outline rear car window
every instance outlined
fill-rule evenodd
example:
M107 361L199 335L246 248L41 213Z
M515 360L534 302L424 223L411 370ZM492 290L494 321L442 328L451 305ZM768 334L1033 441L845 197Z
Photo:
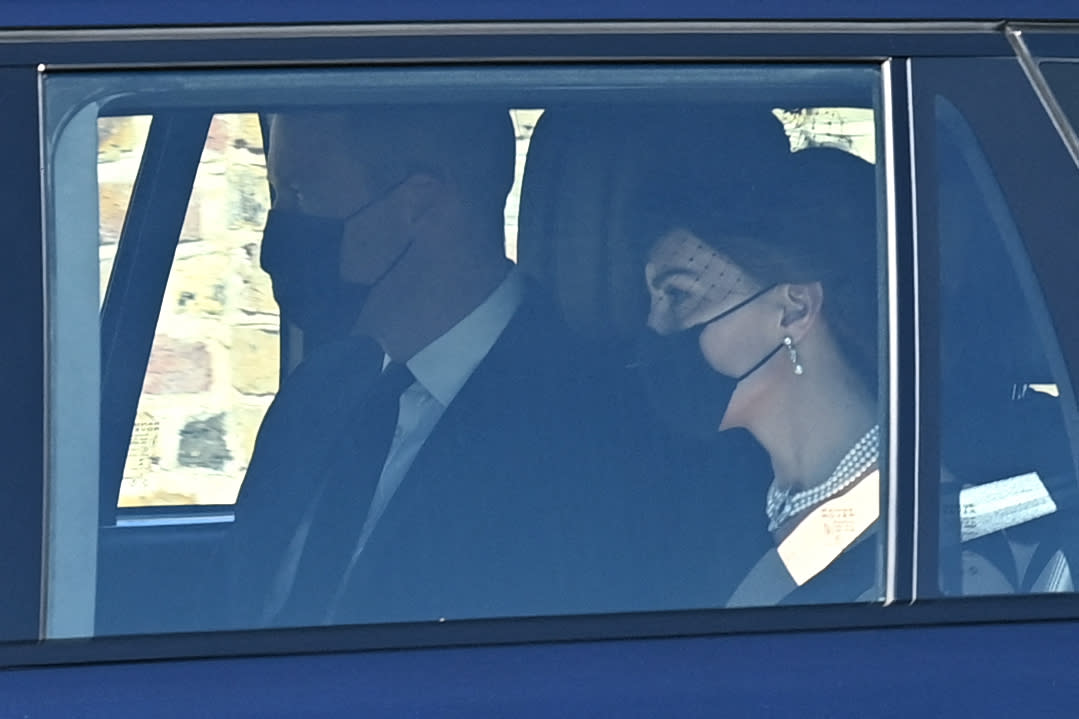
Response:
M1076 473L1069 429L1069 387L1054 329L1020 235L994 171L969 124L947 100L938 97L935 107L941 278L940 401L943 522L941 541L945 591L966 594L1048 593L1075 590L1072 576Z

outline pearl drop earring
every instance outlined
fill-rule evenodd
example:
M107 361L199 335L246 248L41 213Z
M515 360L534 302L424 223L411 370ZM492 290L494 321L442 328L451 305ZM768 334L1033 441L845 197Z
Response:
M795 375L802 375L804 372L804 367L798 360L797 350L794 344L793 339L789 336L785 336L782 343L787 347L793 367L793 371Z

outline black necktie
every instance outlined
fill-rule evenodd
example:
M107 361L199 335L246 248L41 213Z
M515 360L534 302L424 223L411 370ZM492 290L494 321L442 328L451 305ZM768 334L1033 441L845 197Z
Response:
M331 596L339 585L362 528L391 445L399 414L400 395L416 380L405 364L391 363L373 383L353 412L348 417L324 462L325 470L312 478L323 485L296 532L288 551L300 553L298 557L285 556L278 582L278 592L287 591L287 602L279 613L271 609L274 624L301 625L317 624L324 619Z

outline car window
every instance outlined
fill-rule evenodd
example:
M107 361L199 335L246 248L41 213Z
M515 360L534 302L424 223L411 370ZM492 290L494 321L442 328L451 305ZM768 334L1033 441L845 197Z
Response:
M884 230L878 69L871 66L734 66L639 69L199 71L49 76L46 109L57 129L49 141L50 253L78 255L91 240L103 263L90 299L57 275L54 311L80 317L100 306L101 365L80 372L82 395L59 397L68 432L101 439L78 447L93 478L57 475L53 500L50 542L66 583L52 610L65 635L369 623L881 600L886 477L881 471L880 327ZM236 504L228 515L167 512L116 515L121 506ZM124 603L166 584L179 595L134 611ZM96 165L87 165L90 134L97 137Z
M935 108L940 248L940 332L942 498L946 514L940 543L946 559L941 570L946 592L972 594L1073 592L1076 473L1068 422L1073 413L1067 400L1070 389L1055 332L1025 247L993 169L968 123L948 101L939 97Z

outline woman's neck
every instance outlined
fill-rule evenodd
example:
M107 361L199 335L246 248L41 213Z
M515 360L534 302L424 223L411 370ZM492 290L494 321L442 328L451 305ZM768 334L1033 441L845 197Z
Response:
M770 454L776 486L780 488L806 489L826 481L843 457L877 421L876 404L853 371L842 362L829 369L819 366L818 375L811 378L794 376L773 401L772 406L758 414L748 428Z

